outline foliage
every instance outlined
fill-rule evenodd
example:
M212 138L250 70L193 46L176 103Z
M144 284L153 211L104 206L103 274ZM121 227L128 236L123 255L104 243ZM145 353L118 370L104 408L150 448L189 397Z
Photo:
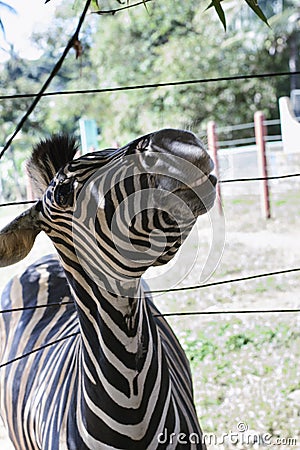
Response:
M94 34L94 41L91 51L91 59L94 64L96 73L102 85L132 85L146 83L158 83L177 80L189 80L241 74L250 74L287 69L287 52L278 53L271 55L265 45L264 40L269 34L267 27L261 27L262 38L258 45L256 36L249 31L228 31L227 35L217 32L218 24L202 14L193 1L177 2L155 2L149 8L149 16L140 9L133 10L124 20L124 16L106 17L105 26ZM112 114L116 119L113 125L117 125L115 133L119 134L129 130L134 134L145 128L149 129L166 124L188 126L198 131L200 123L204 128L205 122L213 118L222 124L228 124L228 116L232 123L253 120L253 113L258 109L264 110L269 117L277 116L278 81L274 79L270 80L259 80L252 79L245 81L214 83L165 88L127 93ZM289 93L286 85L283 93Z
M80 38L84 53L79 59L75 59L75 52L69 55L51 85L51 91L80 90L118 86L129 86L186 80L206 79L236 75L288 71L291 36L298 38L296 24L290 25L289 18L296 4L295 0L290 0L284 13L270 18L271 30L253 15L252 21L239 28L236 21L241 8L234 0L226 11L228 30L224 33L218 19L204 12L194 0L165 0L147 3L147 11L142 5L114 15L88 15ZM267 118L278 118L277 97L289 94L289 83L287 77L265 79L251 79L228 82L214 82L96 94L46 97L41 101L25 125L22 140L27 139L27 144L48 133L60 131L78 133L78 120L82 117L94 118L101 129L100 146L112 146L123 143L137 135L165 126L190 128L200 134L204 133L207 121L213 119L221 126L253 121L253 113L258 109L263 110ZM35 93L53 68L66 43L74 31L73 0L66 0L59 9L56 17L42 33L33 35L33 41L42 53L41 59L34 61L21 60L12 48L10 60L2 65L0 86L6 94ZM4 99L0 105L0 130L3 137L10 135L31 101L27 99ZM116 3L112 2L100 2L103 8ZM20 141L16 141L15 146L18 151Z
M206 9L214 8L217 14L225 29L226 29L226 15L222 6L221 2L225 2L225 0L211 0L211 2ZM244 0L245 4L265 23L268 24L267 18L256 0ZM95 9L96 6L100 15L103 9L102 4L107 2L101 2L101 8L99 7L100 3L100 0L93 0L91 3ZM122 5L126 5L126 3L129 8L130 0L124 1L116 0L114 1ZM75 5L79 8L79 4L87 3L80 0L76 0ZM143 0L145 6L146 8L146 2L151 1L156 1L154 0ZM200 8L200 0L196 7ZM202 0L202 5L207 2ZM51 0L46 0L45 4L50 1ZM140 4L142 2L136 2L136 4ZM112 8L111 11L115 11ZM133 2L133 7L135 4ZM123 10L126 6L122 8ZM229 0L226 2L229 3Z

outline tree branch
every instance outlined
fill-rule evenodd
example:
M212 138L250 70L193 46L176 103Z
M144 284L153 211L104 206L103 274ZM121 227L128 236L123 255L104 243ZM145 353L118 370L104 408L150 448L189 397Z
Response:
M76 29L73 35L66 46L64 51L45 82L30 106L18 124L15 130L11 136L6 142L0 154L0 160L4 154L10 146L14 139L25 123L30 115L38 104L49 85L60 69L68 53L72 47L78 43L79 39L78 40L79 33L91 2L91 0L87 0L83 11L80 18Z
M142 0L140 2L122 7L116 9L106 10L100 11L102 10L97 11L93 11L92 14L96 14L101 15L108 14L115 15L117 12L128 9L138 6L143 5L141 4L147 5L145 4L154 0Z

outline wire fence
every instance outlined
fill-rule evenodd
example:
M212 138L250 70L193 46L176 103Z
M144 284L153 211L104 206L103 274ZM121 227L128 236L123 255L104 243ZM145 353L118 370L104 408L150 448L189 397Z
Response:
M299 272L300 271L300 267L295 267L297 268L286 269L243 277L217 281L209 283L182 287L158 290L145 291L145 295L160 294L164 294L172 292L176 292L206 288L228 284L246 281L268 277ZM66 301L37 305L26 307L11 308L3 310L0 310L0 314L24 311L44 308L59 307L66 305L74 305L74 300ZM197 311L184 313L184 315L198 315L221 314L227 313L225 311ZM166 313L157 315L162 317L167 316L179 316L183 314L182 312L175 312L171 313ZM278 312L279 310L257 310L258 313L269 312ZM298 311L298 309L281 310L287 312ZM234 312L237 313L244 313L242 309ZM228 313L232 312L234 311L228 311Z
M206 78L172 81L157 83L148 83L135 85L119 86L115 86L102 88L71 90L63 90L50 92L19 94L6 94L0 95L0 100L13 99L36 98L40 99L46 97L58 96L79 95L99 94L106 93L127 91L147 89L155 89L163 87L171 87L193 85L197 84L218 83L228 81L241 81L249 79L257 79L279 77L295 75L299 75L300 71L285 71L283 72L272 72L246 75L248 74ZM235 129L243 129L248 127L251 123L247 124L243 124L246 126L241 128L241 125L237 125ZM224 131L226 127L221 129ZM234 127L228 127L232 129Z
M176 312L153 314L154 318L173 317L196 316L236 315L259 314L294 314L300 312L299 308L283 308L279 309L270 309L252 310L248 309L244 310L239 309L227 310L201 311ZM159 291L145 291L145 294L176 292L180 291L197 289L210 287L225 284L251 280L259 278L291 273L300 271L300 267L291 269L272 272L239 278L226 280L200 285L177 288ZM41 346L10 360L0 364L0 368L2 368L17 361L27 357L50 346L54 345L68 339L79 335L81 331L77 331L68 335ZM53 303L43 305L39 305L28 307L0 310L0 314L10 313L43 308L55 307L59 307L67 305L74 305L74 301L65 301L61 302Z
M226 280L221 280L209 283L168 289L146 291L145 295L162 294L166 294L172 292L180 292L206 288L228 284L247 281L280 275L283 275L300 272L300 267L290 268L277 271L258 274L237 278L233 278ZM173 317L196 316L236 315L255 314L292 314L299 313L300 309L296 308L285 308L275 309L271 309L251 310L232 309L234 310L193 311L181 312L170 312L152 315L155 317ZM67 305L74 305L74 300L69 301L64 301L55 303L51 303L26 307L12 308L0 310L0 314L5 314L37 309L59 307ZM41 346L27 353L23 354L4 363L0 364L0 369L30 355L60 342L76 336L81 333L78 331ZM300 173L270 177L259 177L242 179L220 180L221 183L245 182L250 181L256 181L278 179L290 178L295 177L299 177ZM38 200L31 201L11 202L0 204L1 207L32 204Z
M88 0L85 5L77 26L73 35L67 44L61 56L38 93L16 94L0 95L0 100L32 98L33 102L25 113L16 127L14 132L6 142L0 153L0 160L8 149L18 133L23 127L28 118L43 97L74 95L85 95L127 91L146 89L157 89L163 87L185 86L198 84L215 83L253 79L258 79L296 75L300 75L300 71L292 71L226 76L211 78L184 80L156 83L149 83L136 85L77 90L46 92L52 80L57 74L65 59L69 51L78 40L79 33L92 0ZM240 278L216 281L211 283L161 290L146 291L146 294L163 293L200 289L226 284L252 280L266 277L296 273L300 271L300 267L297 267L289 269L285 269L274 272L263 273ZM268 314L299 313L300 309L285 309L240 310L228 310L177 312L173 312L161 314L155 314L154 317L163 317L195 315L200 315L205 316L209 315L230 314ZM300 176L300 173L294 173L285 175L262 177L244 178L240 178L220 180L219 183L247 182L252 181L274 180L291 178ZM17 312L33 309L59 307L66 305L74 304L73 300L55 303L19 308L15 308L0 310L1 314ZM0 365L1 368L41 350L67 339L78 335L79 331L46 344ZM237 125L231 127L224 127L218 131L225 132L238 131L253 127L253 123ZM6 207L20 205L27 205L35 203L37 200L27 200L2 203L0 207ZM254 142L253 138L243 138L237 144L236 140L220 142L225 145L242 144ZM128 7L123 7L116 10L101 11L101 14L113 14ZM266 121L266 126L278 125L278 121ZM151 0L144 0L131 6L135 6ZM280 135L275 135L276 140L280 138Z
M46 348L65 340L76 336L80 334L80 332L78 331L63 337L54 341L52 341L48 343L21 355L10 360L5 362L5 363L0 364L0 368L2 368L13 363L29 356Z
M242 278L219 281L212 283L193 286L190 286L165 290L159 290L145 292L148 294L160 293L175 292L186 290L191 290L214 286L224 284L250 280L259 278L264 277L294 272L298 272L300 268L292 268L294 269L280 270L282 271L263 273L265 274L259 274ZM243 182L252 181L273 180L290 178L295 177L299 177L300 173L296 173L294 174L288 174L279 176L261 177L247 178L243 178L227 180L220 180L219 183L224 183ZM4 310L0 311L0 313L5 313L24 310L29 309L49 307L59 306L68 304L72 304L74 302L61 302L54 304L39 305L35 307L20 308ZM20 205L25 205L34 203L38 200L32 200L34 201L29 201L11 202L0 204L0 207ZM200 314L210 314L206 312L200 311L201 312L186 313L184 314ZM222 314L225 312L220 311L218 312L212 312L212 314ZM181 315L181 313L171 313L171 315ZM286 310L286 312L299 311L297 310ZM163 315L169 316L169 313L167 313ZM241 312L242 311L236 311L236 313ZM263 311L257 311L260 313ZM268 312L273 312L271 311L265 311Z
M284 179L295 178L300 177L300 173L294 173L290 174L278 175L274 176L260 177L238 178L221 180L217 181L222 184L232 183L237 182L246 182L275 180ZM0 208L3 207L15 206L28 205L36 203L39 199L34 199L36 200L25 200L0 203Z
M225 139L218 139L218 145L220 149L225 149L231 147L235 147L249 145L256 143L255 132L255 122L249 122L240 124L227 126L218 127L218 133ZM282 121L279 119L272 119L270 120L264 120L264 126L268 129L268 133L264 137L265 142L271 141L273 142L282 140L282 134L274 134L274 129L277 133ZM240 133L245 131L246 131L252 136L248 137L243 137L233 138L233 136L237 134L239 137ZM271 127L272 131L271 135L269 131Z
M171 313L157 314L153 314L153 318L168 317L179 317L200 315L205 316L219 315L252 314L277 314L290 313L292 314L300 312L300 309L266 309L264 310L247 310L207 311L178 312ZM76 336L80 335L80 331L78 331L58 339L36 348L30 351L12 359L0 364L0 369L13 363L29 356L46 348ZM62 302L60 305L71 303L74 302ZM54 304L52 305L44 305L47 306L55 306ZM1 314L6 311L0 311Z

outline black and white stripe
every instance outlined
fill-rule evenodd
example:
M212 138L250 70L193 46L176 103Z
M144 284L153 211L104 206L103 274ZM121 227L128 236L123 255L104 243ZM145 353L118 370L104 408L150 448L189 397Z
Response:
M47 168L39 158L41 147L35 149L31 163L31 176L38 183L43 183L44 194L29 217L37 217L34 229L35 235L38 226L48 234L60 255L60 263L55 256L44 257L8 284L2 296L1 309L49 304L47 308L27 310L5 314L0 317L1 347L1 361L7 361L51 342L58 342L1 369L1 413L15 448L19 450L111 450L202 449L201 434L193 401L192 383L188 361L177 339L150 299L145 296L141 276L149 266L167 263L171 259L190 230L198 214L204 213L203 206L193 219L182 217L178 221L164 206L167 197L156 196L155 190L162 190L162 177L140 169L142 158L150 148L156 149L165 136L159 138L154 134L139 139L121 149L94 153L70 162L75 152L75 142L58 139L53 147L47 140ZM186 146L199 146L199 142L193 134L176 130L176 143L180 142L181 159ZM178 184L166 190L188 200L190 208L195 212L197 198ZM212 167L209 157L203 150L201 163L207 180ZM23 229L16 218L10 229L8 225L1 233L11 242L12 230ZM153 231L164 234L163 248L159 238L151 241L149 237ZM167 145L168 152L172 154L172 130L164 130L171 144ZM73 304L51 307L51 303L55 303L69 299ZM182 443L183 437L193 434L195 440ZM20 221L25 223L28 234L28 218L21 217ZM64 146L69 147L59 159L56 153L64 151ZM213 204L214 193L208 191L208 196Z

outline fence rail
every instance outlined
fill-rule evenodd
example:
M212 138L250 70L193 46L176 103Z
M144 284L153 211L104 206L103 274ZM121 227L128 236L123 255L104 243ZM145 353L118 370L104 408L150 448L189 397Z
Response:
M249 171L250 155L252 163L256 165L259 173L257 177L239 177L234 179L237 181L261 181L262 188L260 190L262 215L266 218L271 218L270 203L270 190L269 181L282 178L290 178L292 174L269 176L270 168L269 169L270 160L279 154L277 150L268 160L267 155L267 148L273 148L273 142L277 147L281 141L281 135L277 134L269 134L269 128L280 124L280 119L266 120L262 112L256 112L254 116L254 122L218 128L213 121L214 134L211 133L212 124L207 125L207 129L209 148L214 158L216 166L218 167L218 176L220 171L220 160L226 158L230 164L234 165L234 158L244 155L247 160L247 171ZM220 133L223 136L227 134L231 135L234 132L242 130L251 130L254 136L238 139L233 139L219 140ZM229 183L234 180L224 180L220 179L219 183ZM219 197L222 198L222 194L219 187ZM244 147L235 147L243 143ZM239 171L241 162L239 160ZM284 151L281 155L284 156Z

